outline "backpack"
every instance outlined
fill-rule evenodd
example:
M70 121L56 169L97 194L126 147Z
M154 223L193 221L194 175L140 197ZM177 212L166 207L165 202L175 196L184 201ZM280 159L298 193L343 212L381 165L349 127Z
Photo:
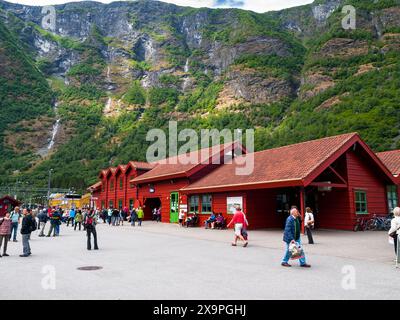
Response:
M93 217L91 216L87 216L85 223L86 226L93 225Z

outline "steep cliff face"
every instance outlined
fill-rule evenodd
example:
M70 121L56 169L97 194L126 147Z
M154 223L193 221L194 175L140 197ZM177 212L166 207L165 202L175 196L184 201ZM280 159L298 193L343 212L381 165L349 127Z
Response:
M16 161L0 168L7 172L7 179L13 179L13 171L19 170L34 180L42 181L49 166L64 168L54 178L59 186L85 186L94 180L98 169L120 161L144 158L145 134L152 127L164 128L168 120L179 120L182 127L256 128L256 149L264 148L349 131L359 131L374 148L381 150L399 146L398 96L400 49L400 8L398 0L387 0L372 3L355 0L319 0L309 5L261 14L234 9L195 9L149 0L143 0L105 4L89 1L56 6L55 30L44 30L42 7L16 5L0 0L0 81L17 86L22 76L11 80L8 70L24 70L34 76L21 82L32 88L27 104L10 89L3 93L8 103L7 112L12 115L13 124L0 120L0 129L4 136L2 145ZM343 30L341 8L345 4L353 4L357 11L357 30ZM52 146L51 152L41 153L49 142ZM10 53L10 43L19 54L14 57ZM31 127L41 134L31 135Z

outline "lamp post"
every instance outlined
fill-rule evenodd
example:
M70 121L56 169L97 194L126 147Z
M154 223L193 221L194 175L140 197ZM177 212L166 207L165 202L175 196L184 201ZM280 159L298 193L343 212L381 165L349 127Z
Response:
M53 169L50 169L48 173L49 173L48 180L48 188L47 199L49 205L50 200L50 196L51 180L51 175L53 171Z

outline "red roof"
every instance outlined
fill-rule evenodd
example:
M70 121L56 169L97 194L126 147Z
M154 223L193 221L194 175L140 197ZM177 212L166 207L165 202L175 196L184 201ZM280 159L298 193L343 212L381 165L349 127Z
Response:
M14 197L7 195L1 198L0 199L0 203L6 201L4 200L8 200L12 205L19 205L22 203L14 198Z
M155 164L148 163L146 162L135 161L131 161L128 163L134 167L134 168L142 170L150 170L154 168L155 166Z
M182 189L182 191L198 191L210 189L216 190L233 189L236 187L239 189L244 189L286 186L305 186L312 182L317 176L350 147L357 142L371 155L377 164L385 173L392 180L390 173L380 162L373 152L366 146L357 133L350 133L286 146L257 152L237 157L232 164L226 164L222 165L209 174L197 181ZM236 174L236 169L242 167L237 161L251 160L252 155L254 158L254 169L249 175L240 175Z
M240 147L243 151L243 147L237 142L230 142L224 144L198 150L188 153L178 155L152 163L155 167L153 169L131 180L134 183L142 183L171 178L184 177L189 177L192 173L197 172L197 169L205 165L209 164L214 157L219 157L230 149ZM192 159L189 164L187 159Z
M400 174L400 150L392 150L394 151L389 151L377 153L377 155L390 171L394 176L399 176Z
M100 181L87 188L87 190L92 191L94 191L100 189L102 185L102 182Z

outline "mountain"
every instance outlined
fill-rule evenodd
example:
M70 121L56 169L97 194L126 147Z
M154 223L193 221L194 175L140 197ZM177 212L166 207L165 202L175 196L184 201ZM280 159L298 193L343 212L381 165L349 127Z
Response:
M146 134L150 128L166 128L168 120L178 120L180 128L256 128L256 150L351 131L358 131L376 151L399 148L400 27L400 5L398 0L367 1L353 0L335 0L317 1L312 4L263 14L236 9L197 9L148 0L104 4L90 1L57 5L55 30L44 30L42 7L16 5L0 0L0 60L1 102L0 131L2 135L0 158L1 185L18 180L29 180L34 185L46 185L48 168L54 168L53 186L83 188L95 181L99 169L131 160L144 160L147 145ZM348 3L356 8L356 30L342 29L342 7Z

